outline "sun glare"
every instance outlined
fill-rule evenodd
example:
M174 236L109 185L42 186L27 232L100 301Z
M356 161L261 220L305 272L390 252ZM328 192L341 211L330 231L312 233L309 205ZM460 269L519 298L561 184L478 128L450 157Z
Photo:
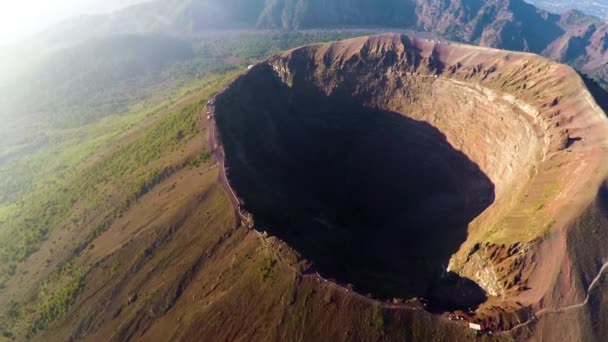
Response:
M0 45L6 45L17 41L44 30L53 25L74 16L103 12L134 2L127 0L102 1L86 0L0 0Z
M35 33L63 19L70 14L65 10L70 8L76 2L72 0L49 1L27 0L16 1L10 0L3 0L0 4L0 44L7 44L11 43Z

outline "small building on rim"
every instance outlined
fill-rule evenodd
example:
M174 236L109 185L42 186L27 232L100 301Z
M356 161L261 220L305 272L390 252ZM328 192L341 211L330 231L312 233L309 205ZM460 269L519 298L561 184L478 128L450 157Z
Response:
M473 323L469 322L469 328L476 331L482 331L483 329L483 328L482 324Z

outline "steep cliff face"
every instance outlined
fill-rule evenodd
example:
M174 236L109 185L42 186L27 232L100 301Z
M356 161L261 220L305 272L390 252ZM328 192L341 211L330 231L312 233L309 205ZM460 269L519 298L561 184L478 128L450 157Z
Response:
M488 1L474 0L424 0L344 1L327 3L320 1L275 0L268 3L258 20L258 27L297 29L327 27L361 26L376 27L395 27L437 33L449 39L503 49L539 53L558 61L570 64L599 79L605 79L608 56L606 49L608 45L608 25L602 21L575 11L557 15L541 10L521 0L492 0Z
M608 228L606 178L607 120L573 69L534 55L439 42L398 35L383 35L295 49L273 57L253 67L211 98L206 96L220 85L205 89L196 108L196 133L182 146L140 169L147 173L150 165L167 171L153 180L159 183L112 219L87 209L93 202L75 207L95 231L75 229L68 219L27 263L29 272L18 271L0 296L0 340L107 340L381 341L464 341L476 339L466 321L484 322L496 332L486 340L602 341L607 332L606 272ZM27 279L53 279L65 271L67 279L38 288ZM69 256L70 263L53 268L61 259L47 261L52 249ZM241 219L244 208L254 214L254 230ZM467 320L448 320L444 311L451 311ZM138 152L148 147L120 140ZM234 190L244 202L236 211ZM170 141L183 138L181 132L169 133ZM28 299L42 295L44 306ZM158 139L156 127L145 139ZM215 120L207 120L207 112L215 113ZM226 187L225 170L233 188ZM125 186L119 179L111 188Z
M337 1L307 0L271 0L266 3L266 7L259 17L258 26L268 28L299 29L326 27L363 26L378 27L381 22L388 27L407 27L415 24L415 18L413 14L417 5L412 1L381 0L377 1L359 0Z
M455 296L475 298L475 288L483 290L488 297L476 310L475 317L498 329L510 329L529 319L535 310L570 305L586 294L585 284L576 282L579 276L597 273L601 265L582 261L569 235L576 233L580 216L592 206L606 175L608 121L574 70L535 55L438 42L398 35L382 35L329 44L304 47L276 56L255 67L218 97L217 115L227 154L230 177L237 192L260 225L312 260L325 277L332 277L378 296L425 297L436 310L461 308L467 302L449 302ZM600 250L590 253L601 260ZM403 127L397 133L388 127Z

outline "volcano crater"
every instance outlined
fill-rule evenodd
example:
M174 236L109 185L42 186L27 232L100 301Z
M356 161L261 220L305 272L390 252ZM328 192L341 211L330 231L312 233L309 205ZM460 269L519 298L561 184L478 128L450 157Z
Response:
M424 297L429 301L431 310L441 311L477 307L496 287L487 280L465 272L454 272L455 256L460 255L460 269L480 247L471 236L489 235L497 227L509 227L511 221L504 220L508 212L529 197L527 191L538 173L538 164L553 146L546 136L546 123L537 120L538 110L508 93L482 84L497 70L497 65L479 65L470 56L466 64L454 56L453 49L403 36L389 35L342 43L304 47L278 55L257 65L236 80L216 98L215 110L226 159L226 169L232 187L241 199L244 209L253 215L256 227L284 241L313 263L322 276L353 285L356 291L384 299Z

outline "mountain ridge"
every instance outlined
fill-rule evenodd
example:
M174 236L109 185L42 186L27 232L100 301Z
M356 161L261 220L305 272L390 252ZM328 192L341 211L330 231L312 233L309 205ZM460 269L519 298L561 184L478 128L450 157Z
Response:
M354 0L328 3L316 0L257 0L253 1L235 0L222 1L212 0L172 0L142 3L111 14L79 18L65 23L37 37L33 41L67 45L70 40L81 41L100 35L132 33L151 33L187 37L210 31L243 29L278 30L368 28L404 29L434 33L454 41L508 50L533 52L573 66L582 72L600 81L605 87L608 82L608 24L599 19L577 11L555 14L537 8L521 0L384 0L380 1Z

